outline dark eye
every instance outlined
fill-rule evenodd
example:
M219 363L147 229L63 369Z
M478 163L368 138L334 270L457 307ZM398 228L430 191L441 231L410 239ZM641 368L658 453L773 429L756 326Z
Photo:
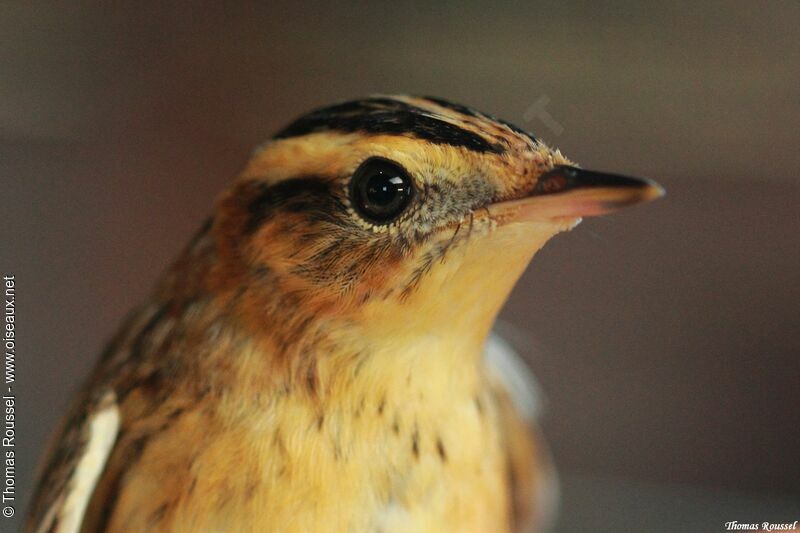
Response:
M411 179L402 167L388 160L377 158L366 160L355 172L350 183L350 190L353 206L360 215L368 221L377 224L386 224L399 217L408 206L413 196L413 187Z

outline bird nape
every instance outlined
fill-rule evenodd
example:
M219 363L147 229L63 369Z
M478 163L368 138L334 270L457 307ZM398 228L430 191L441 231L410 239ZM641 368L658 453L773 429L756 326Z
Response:
M520 362L484 355L484 346L498 312L534 253L556 234L574 227L581 219L658 197L663 191L650 181L583 170L530 134L492 116L436 98L381 96L332 105L299 118L260 148L218 202L212 216L110 343L65 421L46 458L29 515L28 531L462 531L525 531L546 529L552 501L552 466L518 386Z

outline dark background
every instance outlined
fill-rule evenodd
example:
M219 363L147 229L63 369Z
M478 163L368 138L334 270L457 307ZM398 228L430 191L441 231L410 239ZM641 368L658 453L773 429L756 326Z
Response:
M36 458L65 404L126 311L144 298L157 277L209 211L216 194L232 179L256 146L289 120L313 107L376 92L434 94L496 114L530 130L584 166L653 178L669 190L664 200L605 218L585 221L576 231L556 239L537 256L501 315L515 343L530 361L548 398L544 425L563 479L563 511L558 531L723 531L724 522L792 521L800 518L800 214L800 5L796 2L678 4L628 1L611 8L593 2L504 5L450 2L433 8L422 3L218 5L206 4L75 6L4 2L0 10L0 176L2 180L2 268L17 275L19 510L25 505Z

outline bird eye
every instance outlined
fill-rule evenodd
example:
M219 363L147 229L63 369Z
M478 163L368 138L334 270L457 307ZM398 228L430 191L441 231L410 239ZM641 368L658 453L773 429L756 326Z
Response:
M397 218L408 207L413 195L413 187L411 179L403 168L393 162L379 158L371 158L360 165L353 175L350 186L350 192L353 205L357 212L366 220L375 224L386 224Z

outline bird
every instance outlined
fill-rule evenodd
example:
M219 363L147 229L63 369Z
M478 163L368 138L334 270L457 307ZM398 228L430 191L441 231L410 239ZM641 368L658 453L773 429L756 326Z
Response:
M508 350L487 348L498 313L534 254L554 235L573 229L582 219L661 197L663 189L653 181L585 170L530 133L491 115L436 97L376 95L319 108L295 120L259 147L214 205L212 213L143 302L125 319L75 398L44 457L24 530L33 532L162 531L388 532L542 532L552 524L556 474L526 393L524 364Z

